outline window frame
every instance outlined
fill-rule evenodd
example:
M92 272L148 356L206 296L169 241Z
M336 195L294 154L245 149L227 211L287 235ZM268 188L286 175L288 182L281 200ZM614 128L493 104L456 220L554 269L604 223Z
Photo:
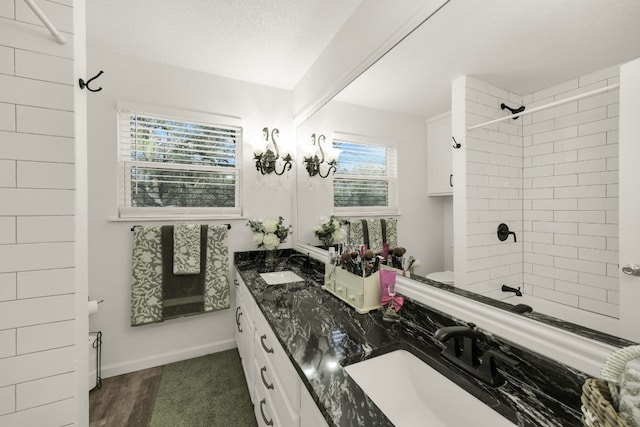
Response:
M397 148L395 144L391 142L368 136L337 132L335 132L332 139L332 145L334 148L336 141L373 147L383 147L386 151L386 160L387 164L386 169L387 174L383 177L377 176L345 175L343 179L359 179L375 181L386 181L388 184L388 206L357 206L339 207L335 206L335 182L342 179L337 173L333 175L332 192L332 200L334 213L339 216L346 216L361 215L366 216L389 215L398 215L398 161ZM338 164L340 163L340 159L338 159Z
M116 108L117 147L116 151L117 171L118 175L117 180L116 198L117 217L121 219L192 219L196 218L213 219L236 218L242 217L242 187L243 163L242 159L243 133L242 119L236 117L198 111L122 101L117 103ZM218 166L211 167L199 165L172 163L153 165L149 162L150 167L167 170L212 171L224 171L235 175L235 207L131 207L131 192L127 193L126 188L130 188L131 182L131 174L125 172L140 163L130 160L126 160L126 134L130 130L122 128L123 114L129 115L136 114L162 120L168 120L199 125L227 127L236 128L237 132L235 156L235 166L222 168Z

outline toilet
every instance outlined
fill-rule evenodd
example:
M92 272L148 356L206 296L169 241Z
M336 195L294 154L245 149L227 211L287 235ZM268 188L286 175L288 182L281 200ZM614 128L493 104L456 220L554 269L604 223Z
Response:
M426 278L435 281L445 284L454 286L454 273L451 271L443 271L441 272L434 272L427 275Z

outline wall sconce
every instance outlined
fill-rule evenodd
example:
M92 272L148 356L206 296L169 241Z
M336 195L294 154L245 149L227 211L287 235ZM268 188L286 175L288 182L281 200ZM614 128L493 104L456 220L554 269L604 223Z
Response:
M332 147L327 148L325 152L322 147L322 142L326 141L325 135L320 135L317 139L317 146L316 143L316 134L312 134L311 138L313 143L303 146L303 160L306 169L310 177L318 175L322 178L327 178L332 171L335 174L338 158L342 150L336 149ZM327 164L328 168L325 174L322 174L321 169L321 164ZM320 156L317 155L319 151Z
M263 176L274 172L277 175L282 175L286 171L291 170L293 158L290 153L284 153L281 157L279 148L275 139L279 136L279 131L277 128L273 128L271 135L271 142L269 142L269 131L266 126L263 130L263 138L265 139L253 144L253 151L256 168ZM278 164L282 165L281 171L278 171ZM278 162L279 158L283 161Z

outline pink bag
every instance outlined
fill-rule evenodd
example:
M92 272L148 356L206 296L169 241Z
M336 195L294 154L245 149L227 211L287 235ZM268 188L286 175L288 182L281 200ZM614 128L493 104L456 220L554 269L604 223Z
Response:
M391 284L391 293L395 293L396 274L396 270L388 270L380 269L379 272L380 277L381 297L389 297L389 288Z
M381 304L384 306L391 305L396 312L399 311L403 304L404 300L402 297L396 296L395 288L396 284L396 270L386 270L380 269L379 272L380 276L381 298Z

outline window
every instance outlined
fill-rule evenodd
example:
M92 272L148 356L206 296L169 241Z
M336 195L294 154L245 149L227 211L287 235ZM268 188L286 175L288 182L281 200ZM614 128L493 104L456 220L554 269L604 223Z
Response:
M335 139L333 143L334 148L342 150L334 178L334 206L337 212L367 212L384 213L397 211L397 197L396 148Z
M240 214L240 175L239 162L242 131L240 127L210 122L172 117L167 115L147 113L121 108L119 112L119 157L120 161L119 206L119 216L184 216L203 215L207 216ZM201 118L211 118L195 112Z

